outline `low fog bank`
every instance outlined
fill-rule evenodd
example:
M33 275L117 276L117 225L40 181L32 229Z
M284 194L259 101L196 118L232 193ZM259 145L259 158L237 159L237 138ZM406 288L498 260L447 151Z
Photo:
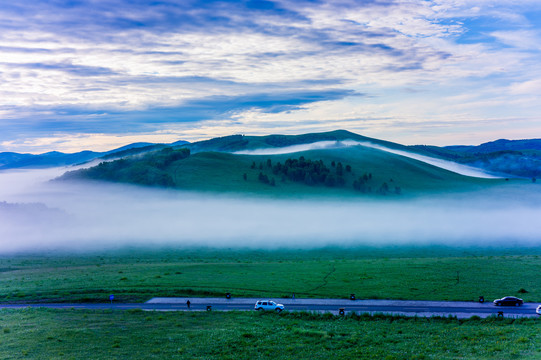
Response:
M313 143L294 145L282 147L269 148L265 148L250 150L246 150L234 152L235 154L252 155L272 155L287 154L291 153L307 151L312 150L327 149L340 148L349 146L353 146L351 144L347 144L342 141L321 141Z
M415 153L393 149L370 143L353 142L351 143L356 143L356 145L360 145L377 149L424 162L431 165L466 176L481 178L501 178L501 176L497 176L480 169L450 161L417 154Z
M107 248L154 245L183 247L188 246L278 248L406 244L411 245L436 244L455 246L530 246L541 245L539 222L541 215L541 186L534 184L497 188L477 193L414 200L382 201L370 201L359 199L343 201L287 200L222 196L169 190L149 189L125 185L58 181L45 181L63 173L65 169L0 172L0 253L47 250L97 250Z
M345 140L343 141L324 141L307 144L303 144L277 148L269 148L241 151L235 152L235 154L254 155L272 155L285 154L313 150L340 148L354 146L362 146L371 148L418 160L437 167L463 175L480 178L501 178L477 168L472 167L445 160L435 158L404 151L393 149L368 142L362 142L351 140Z

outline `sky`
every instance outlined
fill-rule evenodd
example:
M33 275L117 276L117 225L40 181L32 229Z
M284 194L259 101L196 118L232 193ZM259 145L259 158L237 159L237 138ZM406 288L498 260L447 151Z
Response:
M401 143L438 145L477 144L498 139L541 138L541 2L537 0L401 0L325 1L297 0L203 1L191 0L49 0L15 1L0 0L0 151L39 153L54 150L68 152L84 150L102 151L139 141L157 142L192 141L239 133L248 135L295 134L345 129L367 136Z

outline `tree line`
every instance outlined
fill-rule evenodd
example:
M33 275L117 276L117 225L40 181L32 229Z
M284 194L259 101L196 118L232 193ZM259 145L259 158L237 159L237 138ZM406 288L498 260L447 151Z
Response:
M342 187L346 185L346 177L353 177L352 167L348 164L342 164L342 162L332 161L329 168L322 160L311 160L302 156L298 158L288 158L284 163L278 162L273 164L271 159L258 163L252 162L251 169L255 170L259 169L258 181L275 187L276 183L275 178L279 178L282 182L289 181L300 183L310 186ZM401 194L401 189L396 186L393 188L386 182L382 183L379 187L374 184L372 173L367 172L352 181L353 190L365 193L370 193L374 192L382 195L393 194ZM274 177L268 175L263 172L266 170L271 170ZM246 182L247 174L244 172L243 177ZM391 178L388 182L394 182Z
M344 186L346 182L344 176L344 172L351 172L351 166L347 165L345 166L340 162L336 163L333 161L331 165L332 169L326 166L322 160L315 160L307 159L302 156L298 159L292 158L288 158L284 163L278 162L273 165L271 159L268 159L265 164L260 162L259 166L259 170L270 169L274 175L284 181L288 180L294 182L303 183L310 186L323 185L330 187L340 186ZM274 177L270 178L265 174L261 172L258 179L264 183L273 184ZM251 168L254 169L258 168L255 162L253 162Z

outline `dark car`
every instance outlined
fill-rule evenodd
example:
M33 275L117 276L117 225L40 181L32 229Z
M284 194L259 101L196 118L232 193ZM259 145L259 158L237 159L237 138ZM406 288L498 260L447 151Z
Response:
M523 300L519 298L510 296L494 300L493 302L495 306L519 306L523 305Z

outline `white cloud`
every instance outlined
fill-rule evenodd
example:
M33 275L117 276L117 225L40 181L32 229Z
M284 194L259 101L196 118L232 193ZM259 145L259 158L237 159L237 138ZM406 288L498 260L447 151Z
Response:
M511 85L511 92L515 94L522 95L532 95L541 94L541 78L537 78L539 79L535 79L522 82L515 83Z
M517 48L524 50L538 51L541 50L541 35L538 31L530 30L516 30L514 31L499 31L491 32L490 35L494 37L504 44Z

